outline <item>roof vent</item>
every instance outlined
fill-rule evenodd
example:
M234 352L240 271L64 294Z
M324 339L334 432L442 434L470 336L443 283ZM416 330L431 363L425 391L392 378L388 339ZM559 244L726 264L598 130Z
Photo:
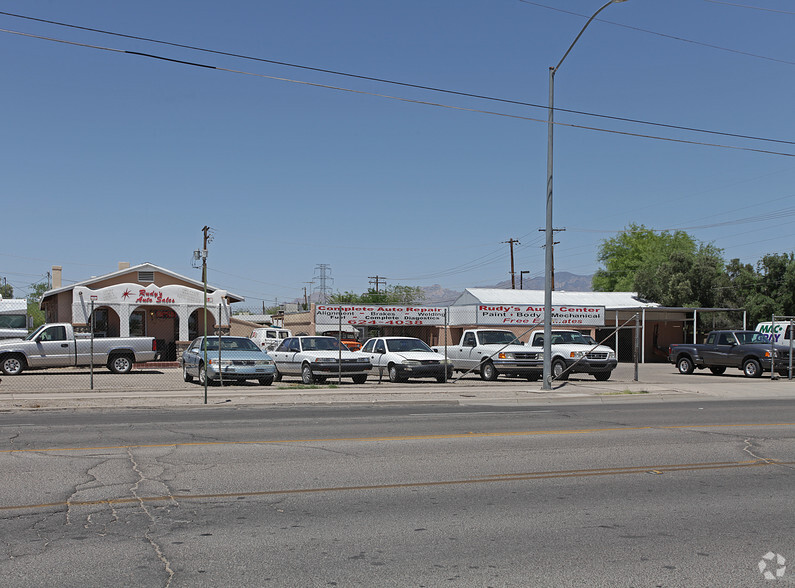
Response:
M154 283L154 271L138 271L138 279L139 283L145 284Z

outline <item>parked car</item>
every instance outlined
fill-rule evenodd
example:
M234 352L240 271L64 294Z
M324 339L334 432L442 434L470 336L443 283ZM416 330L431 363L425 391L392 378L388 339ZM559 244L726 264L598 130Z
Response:
M293 335L288 329L273 327L254 328L248 337L253 341L266 353L273 350L286 338Z
M675 365L680 374L692 374L694 370L707 368L715 375L722 375L728 367L740 369L746 377L754 378L761 376L763 372L769 372L773 369L781 375L787 376L790 350L788 345L778 345L771 343L767 335L761 332L744 330L720 330L709 332L704 344L671 344L669 348L668 361Z
M370 339L365 343L360 352L368 357L373 367L378 368L380 372L386 371L391 382L404 382L410 378L433 377L440 383L453 376L453 363L445 359L444 355L433 351L426 343L419 339L410 337L380 337Z
M257 380L261 385L269 386L273 383L276 370L273 359L247 337L220 336L222 337L200 337L194 340L184 352L182 358L183 380L190 383L196 377L203 386L206 378L208 384L224 381L234 381ZM206 339L206 366L204 343Z
M369 359L357 352L353 352L343 345L341 348L337 338L322 336L298 336L285 339L272 354L276 367L275 380L280 381L283 375L299 375L304 384L322 383L328 378L341 373L347 377L351 377L355 384L361 384L366 381L368 373L372 366Z
M617 365L617 359L615 351L608 346L591 343L579 332L575 330L555 329L551 331L551 366L554 379L559 380L567 380L570 374L583 373L593 375L596 380L607 381ZM540 330L532 334L531 345L543 348L544 342L544 332Z
M523 342L519 341L514 333L508 330L486 329L469 329L464 331L457 346L440 346L432 349L448 358L456 371L464 372L479 371L481 378L488 381L496 380L501 375L516 377L524 377L529 381L536 381L541 377L543 366L543 348L525 346Z

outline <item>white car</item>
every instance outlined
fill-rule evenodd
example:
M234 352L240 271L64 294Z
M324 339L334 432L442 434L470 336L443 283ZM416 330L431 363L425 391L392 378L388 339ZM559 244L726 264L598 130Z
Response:
M353 352L343 345L341 349L337 338L322 336L298 336L285 338L276 349L268 354L275 360L276 368L275 380L280 381L284 375L299 375L304 384L322 383L328 378L332 378L340 374L351 378L356 385L364 383L372 366L368 358L357 352Z
M387 371L390 382L404 382L410 378L433 377L439 382L443 382L448 378L452 377L453 367L452 363L445 360L445 356L432 350L426 343L419 339L408 337L381 337L369 339L358 353L366 356L374 367L378 368L381 373Z

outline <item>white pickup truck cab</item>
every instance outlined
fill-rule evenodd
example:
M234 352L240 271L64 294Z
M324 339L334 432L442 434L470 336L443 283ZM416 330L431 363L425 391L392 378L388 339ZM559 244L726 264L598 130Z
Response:
M93 362L92 358L92 342L87 334L76 335L71 324L67 323L43 324L23 340L0 342L0 370L7 375L17 375L27 369L97 365L106 365L113 373L125 373L130 372L134 363L153 361L156 355L156 340L152 337L127 337L95 338L93 342Z
M539 380L543 370L543 348L536 346L525 346L512 331L489 329L470 329L463 332L459 346L433 347L436 351L446 356L453 366L454 370L462 372L475 371L479 372L482 379L490 381L496 380L499 375L524 377L529 381Z
M551 348L552 356L551 371L555 380L566 380L571 373L583 373L592 374L596 380L607 381L617 364L616 354L612 348L602 345L594 344L585 339L581 333L575 330L568 330L554 329L551 334ZM537 331L532 334L531 344L543 347L544 339L544 331Z

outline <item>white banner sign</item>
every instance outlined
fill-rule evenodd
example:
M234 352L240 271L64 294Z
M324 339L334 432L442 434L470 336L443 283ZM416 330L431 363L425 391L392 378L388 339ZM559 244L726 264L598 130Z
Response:
M478 305L477 310L477 325L526 325L543 324L544 316L544 306L510 305ZM601 306L579 306L561 305L552 307L552 317L551 324L558 326L584 327L605 326L605 308Z
M430 325L445 325L445 307L398 306L378 305L317 305L315 311L315 325L338 325L340 321L344 324L366 326L392 326L411 325L415 326Z

